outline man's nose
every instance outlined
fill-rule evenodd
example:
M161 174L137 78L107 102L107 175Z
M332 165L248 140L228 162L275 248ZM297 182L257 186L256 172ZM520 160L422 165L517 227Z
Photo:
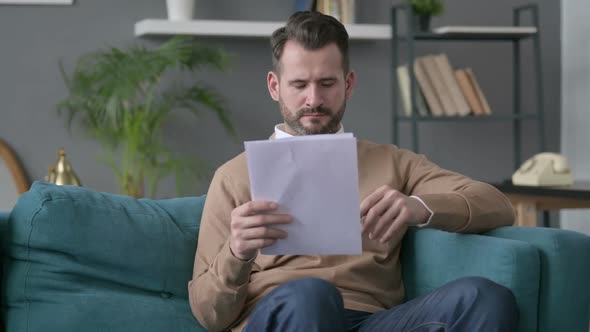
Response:
M323 105L323 99L322 94L319 88L320 87L318 87L314 85L310 85L308 89L308 91L306 101L306 107L313 108Z

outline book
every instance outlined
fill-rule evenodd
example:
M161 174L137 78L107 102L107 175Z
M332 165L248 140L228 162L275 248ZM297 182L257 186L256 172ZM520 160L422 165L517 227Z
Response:
M316 0L316 2L314 10L319 12L323 13L324 7L324 1L326 0Z
M424 67L423 59L419 57L415 59L414 64L414 71L416 78L416 80L425 99L431 114L434 116L440 116L444 115L443 109L439 99L437 96L432 83Z
M316 1L314 0L296 0L295 4L294 9L295 12L300 11L311 11L315 10Z
M426 73L430 80L436 95L439 100L443 110L443 114L449 116L453 116L457 115L457 108L451 96L450 91L440 70L434 55L427 55L420 58Z
M437 34L447 34L458 33L467 34L471 33L478 34L513 34L517 35L526 34L533 34L537 32L537 28L533 26L445 26L441 27L435 28L432 31Z
M401 106L403 107L404 114L409 117L412 115L412 104L409 73L408 69L408 65L402 65L397 67L398 85L399 85ZM416 108L421 116L428 116L428 111L424 98L418 86L416 86L415 91Z
M475 90L468 75L463 68L453 71L459 86L468 104L473 115L485 115L483 107Z
M433 56L437 65L442 78L445 84L450 97L453 103L455 108L452 113L456 115L464 116L470 114L470 108L458 84L449 60L446 54L441 54Z
M354 23L355 13L355 0L317 0L315 7L316 7L316 10L324 14L332 16L337 19L344 24L349 24Z
M490 115L492 112L487 100L478 82L472 69L470 68L466 68L465 70L476 93L482 106L485 115Z
M340 6L341 2L338 0L327 0L329 1L326 1L330 3L329 14L330 15L337 19L338 21L342 22L342 11Z
M354 0L339 0L340 3L339 6L341 13L341 22L344 24L350 24L355 23L355 9L356 1Z
M317 0L316 9L317 11L322 13L323 14L332 16L337 19L340 20L340 14L338 8L338 0Z

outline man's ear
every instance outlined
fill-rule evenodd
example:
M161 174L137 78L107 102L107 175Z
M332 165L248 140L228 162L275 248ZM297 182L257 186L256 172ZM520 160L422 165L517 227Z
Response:
M279 78L277 74L272 71L270 71L267 75L267 84L270 95L273 100L278 102L279 100Z
M346 92L346 97L347 99L351 97L352 96L355 84L355 75L354 71L349 71L347 75L345 80Z

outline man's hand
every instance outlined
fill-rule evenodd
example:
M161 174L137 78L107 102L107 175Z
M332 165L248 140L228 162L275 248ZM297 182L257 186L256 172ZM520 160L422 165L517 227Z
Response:
M378 239L382 243L389 241L394 235L398 231L404 226L415 225L427 222L431 214L420 201L414 198L409 197L398 191L387 186L382 186L363 200L360 207L361 211L362 231L363 235L368 233L370 239Z
M246 261L255 257L259 249L272 245L276 239L286 238L288 234L284 231L270 226L274 225L291 223L291 216L282 214L270 214L277 208L277 204L272 202L258 201L251 201L234 209L231 214L231 220L230 249L236 258Z

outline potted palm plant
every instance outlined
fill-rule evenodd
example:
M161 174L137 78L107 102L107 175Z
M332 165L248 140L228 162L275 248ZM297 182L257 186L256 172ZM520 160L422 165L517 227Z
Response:
M99 141L105 153L103 160L114 169L120 192L134 197L155 196L159 180L170 174L176 175L177 191L182 192L181 184L186 177L203 175L203 164L195 159L182 156L163 144L162 138L163 124L173 111L187 111L197 115L202 109L214 112L228 133L235 136L233 127L219 95L201 83L184 83L179 78L172 84L163 84L162 79L165 73L186 71L193 72L206 66L224 70L228 63L228 56L220 50L202 46L185 37L174 37L156 48L150 49L140 46L133 46L125 50L113 48L81 56L70 76L60 63L60 69L68 91L68 96L56 106L61 114L66 113L68 129L76 119L91 136Z
M439 15L444 11L444 5L442 0L406 0L411 6L414 20L414 24L415 30L422 31L429 31L430 25L431 17Z

